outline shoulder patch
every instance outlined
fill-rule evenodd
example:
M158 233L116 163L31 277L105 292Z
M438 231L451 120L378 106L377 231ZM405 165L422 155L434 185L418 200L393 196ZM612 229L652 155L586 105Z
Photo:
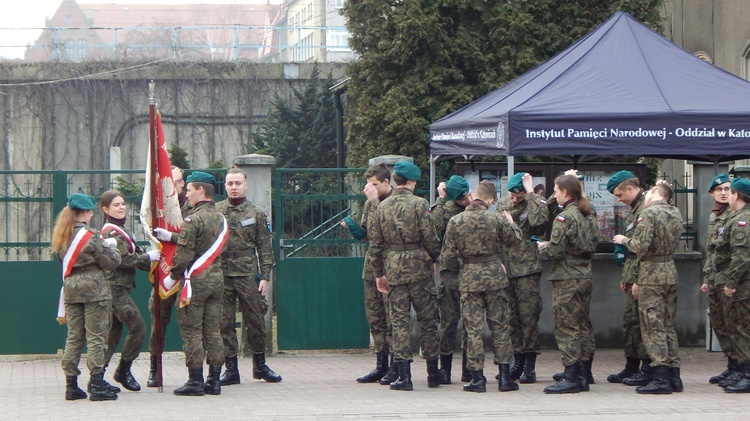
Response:
M192 220L188 217L186 217L185 219L184 217L184 222L188 223Z
M556 217L556 220L560 222L565 222L565 216L561 215L560 215Z
M742 227L746 226L746 221L738 221L738 226Z
M540 203L546 205L548 204L546 200L542 199L541 198Z
M636 222L642 222L643 218L643 217L639 215L639 217L638 217Z

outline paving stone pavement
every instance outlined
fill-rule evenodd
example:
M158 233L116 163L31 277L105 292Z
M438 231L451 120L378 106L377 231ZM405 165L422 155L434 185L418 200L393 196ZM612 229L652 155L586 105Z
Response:
M624 362L621 349L597 350L593 370L596 382L588 393L564 395L544 395L543 388L552 383L551 375L561 370L559 351L544 350L537 363L538 383L522 386L519 391L499 393L494 378L497 369L492 365L484 372L488 379L488 392L481 394L463 392L460 380L460 355L454 357L453 384L431 389L426 386L425 360L419 359L411 365L415 390L411 392L394 391L378 384L357 384L355 378L373 369L375 358L372 354L343 352L282 352L267 358L268 365L283 376L283 382L274 384L252 380L252 358L240 358L239 363L243 384L224 387L220 396L178 397L171 392L188 380L181 353L166 353L164 361L164 389L162 394L154 388L144 388L139 392L121 391L118 401L64 401L65 378L60 367L60 356L44 356L31 360L21 356L0 358L0 420L128 419L171 420L184 419L340 420L379 419L426 420L489 419L564 420L582 417L588 420L750 420L750 395L726 393L706 380L726 368L722 353L708 352L703 348L682 348L681 353L685 392L669 395L651 396L637 395L632 387L607 383L606 376L622 369ZM133 375L144 387L149 367L148 354L143 354L133 365ZM78 378L83 387L89 377L85 374ZM112 370L108 370L105 378L112 383ZM81 363L81 371L87 373L84 357Z

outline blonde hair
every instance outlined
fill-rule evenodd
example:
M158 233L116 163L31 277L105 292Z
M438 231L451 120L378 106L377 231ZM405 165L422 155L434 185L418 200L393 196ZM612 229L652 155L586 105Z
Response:
M65 254L72 240L73 234L73 229L76 222L76 218L85 210L74 210L67 206L66 206L57 216L51 242L51 248L54 253L61 257Z

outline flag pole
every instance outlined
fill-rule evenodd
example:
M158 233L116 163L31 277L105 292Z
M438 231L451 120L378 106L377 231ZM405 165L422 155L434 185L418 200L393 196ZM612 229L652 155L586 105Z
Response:
M157 140L155 86L153 79L149 84L149 142L151 162L151 179L146 181L153 186L158 186L159 173L158 170L158 153ZM158 392L162 394L163 390L162 361L163 341L161 321L159 285L160 283L158 277L154 274L153 290L154 316L154 323L155 337L157 380ZM155 221L159 213L157 207L157 195L154 191L150 198L151 202L150 204L152 217L151 226L159 226Z

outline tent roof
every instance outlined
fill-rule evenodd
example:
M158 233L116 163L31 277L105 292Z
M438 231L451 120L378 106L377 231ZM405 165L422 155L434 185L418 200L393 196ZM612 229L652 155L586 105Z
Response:
M715 160L718 152L724 159L750 156L750 83L704 61L685 51L623 12L617 12L600 26L552 58L493 92L431 124L431 154L456 155L626 155L688 157L696 159Z

